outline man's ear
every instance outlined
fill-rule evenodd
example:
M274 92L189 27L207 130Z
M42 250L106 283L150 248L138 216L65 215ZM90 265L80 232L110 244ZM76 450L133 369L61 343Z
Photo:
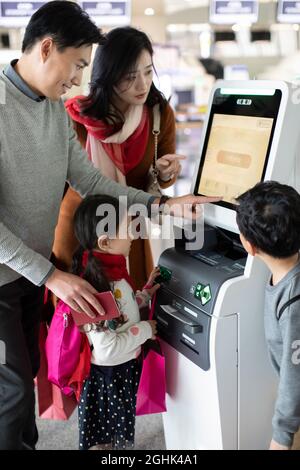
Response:
M52 38L50 37L46 37L41 41L40 48L40 53L43 64L48 59L51 53L55 47L55 44Z
M256 256L259 252L259 250L241 234L240 233L240 238L243 246L247 252L248 253L253 256Z
M97 243L100 250L104 252L107 252L109 249L109 243L110 241L107 235L101 235L98 239Z

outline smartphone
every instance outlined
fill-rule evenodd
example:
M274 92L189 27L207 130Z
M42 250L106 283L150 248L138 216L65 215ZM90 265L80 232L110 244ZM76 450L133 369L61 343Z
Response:
M90 317L87 314L78 312L72 309L71 308L71 313L75 323L79 326L89 323L95 323L106 320L111 320L120 316L121 314L119 310L115 299L111 291L103 292L94 295L103 307L105 314L103 315L98 314L94 308L90 306L92 310L96 315L95 319Z

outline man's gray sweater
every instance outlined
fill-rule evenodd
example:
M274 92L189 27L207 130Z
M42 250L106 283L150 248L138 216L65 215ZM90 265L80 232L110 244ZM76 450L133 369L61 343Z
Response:
M83 197L89 194L105 194L114 196L127 195L129 204L136 203L147 205L151 202L151 196L145 192L123 187L101 175L88 160L87 155L79 143L70 119L65 111L62 100L55 102L46 99L37 102L19 90L2 72L0 76L0 89L5 88L5 104L0 104L0 287L23 276L36 285L42 285L53 270L53 265L49 262L60 205L66 181Z
M272 364L279 375L279 384L277 397L273 419L273 439L280 444L289 446L292 444L294 432L297 432L300 426L300 300L297 300L284 310L279 320L278 315L281 308L286 302L300 294L300 263L298 263L283 279L274 286L270 284L266 286L265 311L265 327L266 337Z

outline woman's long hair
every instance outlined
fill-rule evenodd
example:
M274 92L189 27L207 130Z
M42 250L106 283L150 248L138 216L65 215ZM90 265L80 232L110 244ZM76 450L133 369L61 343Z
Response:
M108 123L124 123L124 116L121 111L112 106L114 94L114 88L126 74L127 74L134 68L141 53L146 49L153 58L153 50L151 42L145 33L134 28L130 27L120 27L112 30L107 34L104 44L97 48L93 63L89 95L79 102L82 114L99 120L103 120ZM159 102L161 110L166 106L167 101L163 94L158 90L152 81L152 84L147 98L146 105L152 107Z

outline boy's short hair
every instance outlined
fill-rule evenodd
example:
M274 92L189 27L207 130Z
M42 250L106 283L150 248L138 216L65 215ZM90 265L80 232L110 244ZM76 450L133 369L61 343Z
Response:
M286 258L298 252L300 248L300 196L294 188L274 181L269 181L256 184L253 188L245 192L236 199L238 203L237 210L237 223L241 233L246 239L258 249L267 254L276 258Z
M26 28L22 46L22 52L29 52L36 43L43 38L48 36L52 37L60 53L67 47L73 47L77 48L84 45L101 44L104 39L99 28L93 22L85 11L77 4L73 2L61 0L54 0L46 3L33 14Z

